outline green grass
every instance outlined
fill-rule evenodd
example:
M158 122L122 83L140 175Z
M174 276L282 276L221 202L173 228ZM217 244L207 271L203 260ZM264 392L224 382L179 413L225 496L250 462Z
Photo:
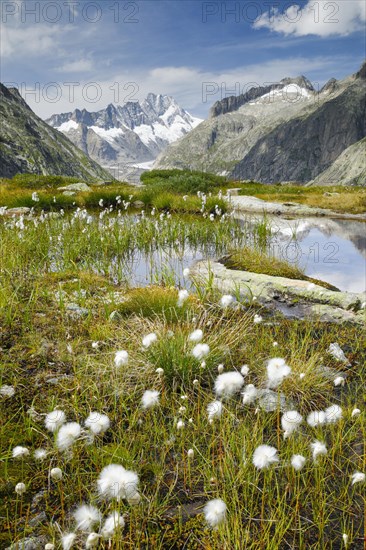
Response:
M362 548L364 499L362 484L351 485L351 474L365 470L366 415L351 417L354 407L362 408L365 384L366 336L363 328L269 317L259 325L252 322L257 309L245 306L224 310L219 305L220 294L209 284L203 288L193 288L183 308L177 305L178 289L159 284L136 290L125 277L115 277L137 252L144 253L168 248L181 258L189 247L200 246L205 257L214 249L218 255L231 245L243 247L251 235L231 218L216 217L214 221L198 216L169 216L124 217L99 209L89 223L85 214L67 213L61 218L36 217L24 222L25 228L15 226L16 220L2 219L0 261L0 385L12 385L16 391L13 397L0 397L2 454L0 461L0 548L28 536L41 536L60 547L60 534L75 529L72 513L83 501L97 506L105 516L117 508L125 517L126 526L114 539L110 548L163 549L249 549L290 548L297 549L342 548L342 534L348 533L350 548ZM273 356L285 358L293 371L279 389L302 415L335 403L343 408L343 418L337 423L311 429L305 422L298 433L285 440L280 426L281 411L266 413L257 404L243 406L239 394L225 401L223 417L209 424L205 408L215 398L214 385L220 363L226 371L239 370L244 363L251 369L244 382L266 387L266 361ZM68 420L82 423L92 410L109 415L112 427L90 445L83 435L68 454L56 449L53 435L45 430L43 415L57 407L65 411ZM96 481L103 467L113 462L139 473L141 502L138 506L100 500L96 492ZM227 521L215 531L208 527L201 512L206 502L214 498L222 498L228 506ZM267 470L256 471L251 459L256 446L265 443L277 447L281 463ZM188 340L191 332L200 327L210 348L204 364L192 355L193 343ZM140 399L146 389L161 392L158 407L143 412ZM310 443L317 438L325 441L329 452L315 465L311 457ZM326 352L331 342L339 342L351 364L344 367ZM296 473L288 463L295 452L308 458L304 470ZM113 362L116 350L128 350L130 362L117 370ZM23 461L12 459L12 448L24 444L31 452ZM73 316L66 306L72 301L90 312L79 318ZM142 337L154 331L159 339L147 349L142 348ZM65 475L59 484L49 479L49 471L59 466ZM335 387L332 380L340 369L347 375L345 387ZM35 462L32 451L41 447L49 451L45 461ZM20 480L26 484L27 492L20 498L13 489ZM79 532L76 548L84 548L86 535ZM43 511L45 520L36 526L31 521ZM176 429L179 418L185 422L183 430ZM323 366L334 370L327 378ZM194 449L194 458L188 458L187 450ZM107 540L98 547L108 549Z
M301 268L296 265L291 264L283 260L281 260L258 249L247 247L231 253L222 260L226 268L264 274L272 276L283 277L291 279L305 280L331 290L338 290L336 287L326 282L306 276Z
M336 186L308 187L276 184L272 186L254 182L251 183L235 184L231 187L240 187L239 195L244 195L255 196L264 200L283 202L295 202L310 206L330 209L340 213L349 213L360 214L366 212L366 191L365 187Z
M227 187L228 183L227 178L209 173L194 171L173 169L175 170L153 170L142 174L141 181L150 188L159 189L163 191L178 193L196 193L199 191L207 193L219 190Z

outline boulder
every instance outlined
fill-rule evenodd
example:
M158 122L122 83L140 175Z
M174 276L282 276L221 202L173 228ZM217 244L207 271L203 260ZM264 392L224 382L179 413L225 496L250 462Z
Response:
M59 191L63 191L80 192L90 192L91 188L85 183L79 182L81 183L76 183L61 187L58 188Z

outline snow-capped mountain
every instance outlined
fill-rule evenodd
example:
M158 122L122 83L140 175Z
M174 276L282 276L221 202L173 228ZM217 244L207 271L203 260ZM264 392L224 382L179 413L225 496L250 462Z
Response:
M184 136L199 124L202 120L191 116L188 112L181 108L173 98L169 96L150 93L143 102L129 102L122 106L110 104L107 108L96 112L90 112L77 109L73 112L52 115L46 122L64 134L90 157L107 169L115 178L130 181L137 181L140 174L143 170L151 167L159 154L169 145Z

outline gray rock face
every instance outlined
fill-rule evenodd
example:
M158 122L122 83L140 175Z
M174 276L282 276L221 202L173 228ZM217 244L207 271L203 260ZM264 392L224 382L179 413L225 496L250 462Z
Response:
M309 183L309 185L320 185L325 186L340 183L344 185L353 185L366 186L366 137L346 149L335 161L331 166Z
M0 108L1 128L0 151L0 176L10 178L19 173L31 173L47 175L61 175L77 177L89 181L96 179L106 179L109 175L102 167L88 157L64 136L51 128L37 116L33 112L22 98L17 90L13 88L7 88L0 83Z
M339 323L347 321L358 324L366 324L366 312L361 308L366 298L366 293L352 293L331 291L314 284L309 285L309 281L291 279L228 269L219 262L198 262L192 270L193 275L205 279L212 273L214 277L214 284L223 292L233 293L239 288L243 299L250 302L254 294L257 298L257 302L269 309L277 310L290 318L301 318L316 319L321 321Z
M181 168L203 170L226 175L234 179L259 181L265 183L273 183L287 181L307 183L329 168L346 149L366 138L366 88L365 69L341 81L330 80L320 92L316 92L304 76L297 79L284 79L276 85L254 88L242 96L226 98L213 106L210 117L185 137L167 148L157 159L155 168ZM362 148L356 150L355 158L362 162Z
M81 111L77 109L73 112L52 116L46 122L64 134L90 157L109 170L114 177L133 182L138 181L142 171L151 165L156 158L168 145L186 134L202 121L193 117L178 105L172 97L162 95L148 94L147 98L141 103L131 101L122 106L110 104L106 109L96 112Z

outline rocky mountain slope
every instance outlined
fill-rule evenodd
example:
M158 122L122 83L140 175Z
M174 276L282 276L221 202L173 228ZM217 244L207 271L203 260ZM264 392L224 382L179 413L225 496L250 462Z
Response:
M18 173L31 173L73 176L88 181L110 179L110 174L87 156L64 136L49 126L34 113L20 95L16 88L8 88L0 84L0 116L1 120L0 139L0 177L12 177Z
M287 78L272 86L253 88L243 95L224 99L214 104L210 113L210 117L184 138L168 147L157 159L155 168L184 168L209 171L239 179L250 179L266 183L285 181L309 182L330 167L347 148L362 140L366 135L366 70L364 65L359 72L341 81L331 79L318 93L305 77ZM363 179L354 173L353 178Z
M84 109L52 116L46 122L63 133L89 156L111 172L117 178L132 181L137 179L142 170L152 165L157 156L170 144L189 132L199 124L202 120L193 117L178 105L173 98L165 95L157 95L150 93L142 103L129 101L123 106L110 104L107 108L97 112L89 112Z
M309 183L309 185L333 185L340 182L345 185L366 185L366 137L344 150L331 166Z

